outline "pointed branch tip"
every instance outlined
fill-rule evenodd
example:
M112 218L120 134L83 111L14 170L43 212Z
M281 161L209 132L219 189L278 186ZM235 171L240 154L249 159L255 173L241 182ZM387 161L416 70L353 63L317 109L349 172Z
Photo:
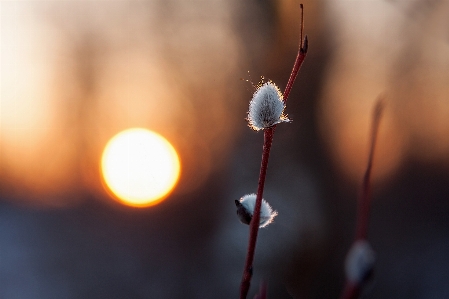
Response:
M385 95L383 94L379 96L375 105L374 112L374 116L376 119L380 117L383 112L385 105Z

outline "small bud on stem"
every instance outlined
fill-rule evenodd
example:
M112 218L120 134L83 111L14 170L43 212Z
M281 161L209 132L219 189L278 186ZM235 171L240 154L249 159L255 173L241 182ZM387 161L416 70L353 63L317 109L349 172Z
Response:
M255 205L256 199L256 194L255 193L243 196L240 200L234 200L237 207L237 214L241 222L249 225L253 216L254 212ZM260 213L260 221L259 219L260 228L265 227L274 221L272 220L277 216L277 212L273 210L271 206L262 198L262 203Z
M360 284L366 281L370 276L373 270L375 259L375 254L373 250L368 242L364 240L360 240L355 242L354 242L346 257L345 264L345 271L347 279L351 282L355 284Z

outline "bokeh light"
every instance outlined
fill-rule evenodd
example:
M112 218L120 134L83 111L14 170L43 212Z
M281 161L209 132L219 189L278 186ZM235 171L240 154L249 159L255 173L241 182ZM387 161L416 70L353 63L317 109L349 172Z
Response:
M153 205L160 202L167 196L177 183L180 173L180 162L176 151L170 143L160 135L151 131L140 128L133 128L121 132L116 135L109 141L104 150L101 162L101 169L104 180L107 186L121 202L127 205L138 207L144 207Z

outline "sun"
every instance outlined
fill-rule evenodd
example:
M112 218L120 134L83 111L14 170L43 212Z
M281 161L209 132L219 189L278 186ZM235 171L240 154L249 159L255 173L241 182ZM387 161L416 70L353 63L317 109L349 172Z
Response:
M124 204L136 207L147 207L158 203L164 199L174 188L180 176L180 163L178 155L175 149L165 138L158 134L149 130L140 128L132 128L121 132L114 136L106 145L102 155L101 164L101 170L104 181L113 194Z

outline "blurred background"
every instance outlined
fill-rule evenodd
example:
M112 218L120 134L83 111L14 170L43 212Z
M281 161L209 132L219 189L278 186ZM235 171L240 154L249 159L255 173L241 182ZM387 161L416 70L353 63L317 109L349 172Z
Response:
M138 1L0 1L0 298L237 298L248 241L248 227L238 222L234 200L256 190L264 134L250 131L245 120L249 101L261 76L274 81L284 90L297 52L300 20L299 1L288 0ZM362 293L364 298L449 298L449 69L449 0L396 0L355 1L305 0L305 31L309 38L309 51L290 96L286 111L293 123L278 125L272 149L264 196L279 213L274 223L259 232L250 299L262 281L268 282L269 298L337 298L344 282L343 262L354 235L356 203L366 162L372 108L379 95L384 94L386 106L379 133L373 169L373 199L369 238L378 256L374 278ZM163 136L176 150L180 163L180 175L157 203L138 207L120 200L108 184L101 163L106 144L118 133L131 128L145 128Z

